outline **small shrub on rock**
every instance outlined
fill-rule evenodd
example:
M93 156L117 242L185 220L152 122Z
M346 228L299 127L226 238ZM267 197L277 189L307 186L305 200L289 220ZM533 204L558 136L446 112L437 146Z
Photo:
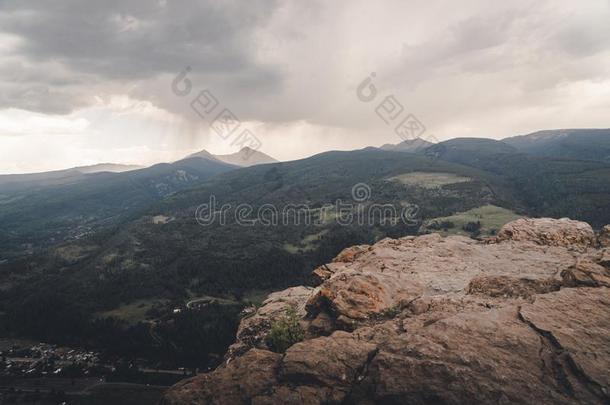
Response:
M269 332L266 337L265 341L268 347L273 351L281 353L285 351L294 344L304 339L304 332L299 322L299 318L294 307L290 307L286 312L286 315L280 318L273 323Z

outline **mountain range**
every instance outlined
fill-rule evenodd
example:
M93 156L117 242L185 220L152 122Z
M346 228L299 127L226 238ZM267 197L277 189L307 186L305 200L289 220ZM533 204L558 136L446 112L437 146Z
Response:
M93 165L75 167L67 169L45 172L21 174L0 175L0 191L8 189L12 190L23 189L31 187L38 187L47 185L54 186L73 182L87 174L100 173L120 173L147 168L145 166L110 163L101 163ZM275 163L277 160L261 152L244 146L241 150L232 154L218 155L214 155L204 150L191 154L180 160L198 157L242 167L268 163Z
M72 182L86 174L106 172L111 173L120 173L144 168L144 166L106 163L77 167L66 169L46 172L23 174L0 175L0 189L4 190L8 189L13 190L24 189L30 187L39 187L47 185L54 186Z
M512 146L522 152L538 156L570 158L571 159L582 159L610 161L610 130L606 129L566 129L562 130L549 130L536 132L531 134L507 138L502 140L505 143Z
M0 272L4 281L0 294L0 326L12 334L56 341L72 341L152 357L161 353L202 365L215 362L230 342L218 336L233 336L237 314L227 315L218 307L205 333L196 328L176 331L174 309L200 297L215 297L238 306L254 302L263 292L307 282L311 269L328 262L345 247L434 231L461 233L475 237L495 234L505 222L524 216L569 217L586 221L598 228L610 221L610 162L605 158L610 130L564 130L496 141L482 138L457 138L435 144L413 141L397 145L342 152L327 152L296 161L278 162L260 152L218 156L203 151L179 161L121 173L81 173L65 182L33 183L23 188L0 184ZM351 203L351 215L371 205L390 205L397 211L415 208L411 221L339 224L336 211L322 218L323 209L339 202ZM259 219L246 227L235 220L239 204L246 204L255 212L266 207L299 206L318 221L293 221L270 225ZM200 207L213 201L219 207L228 206L225 223L199 224L195 217ZM354 205L354 186L362 183L369 189L368 198ZM144 307L137 321L120 316L135 303ZM214 352L203 350L196 342L208 341ZM548 150L557 151L557 156L547 156ZM179 322L200 322L194 317ZM151 324L157 325L154 333L150 333Z

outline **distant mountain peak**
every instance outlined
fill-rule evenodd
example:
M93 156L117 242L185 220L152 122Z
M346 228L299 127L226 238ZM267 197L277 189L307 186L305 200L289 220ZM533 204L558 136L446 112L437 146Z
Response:
M422 150L434 144L424 139L418 138L410 140L406 140L397 144L384 144L380 149L389 151L412 152L417 152Z
M194 153L187 156L186 158L191 158L198 157L216 161L218 160L215 155L211 154L211 153L204 149L202 150Z
M236 165L243 166L251 166L260 164L275 163L279 161L266 154L257 150L253 149L249 147L244 147L237 152L232 154L222 155L216 155L216 158L224 162Z
M231 154L217 155L212 154L205 149L187 156L187 158L199 157L211 160L218 161L234 165L245 167L261 164L272 163L278 162L277 160L264 153L246 146L242 148L237 152Z

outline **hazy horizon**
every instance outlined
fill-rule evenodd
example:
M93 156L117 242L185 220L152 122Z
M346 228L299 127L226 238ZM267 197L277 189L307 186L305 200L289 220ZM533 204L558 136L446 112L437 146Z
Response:
M0 172L0 176L4 175L23 174L31 174L55 171L59 171L68 169L109 164L113 164L129 166L138 166L141 168L149 167L156 164L163 163L169 163L186 158L191 154L203 151L207 151L213 155L225 155L239 152L239 147L232 152L218 152L205 148L203 149L194 149L186 152L172 159L165 161L137 162L127 161L101 161L83 165L51 168L46 170L36 170L24 172ZM360 148L331 149L318 151L310 155L300 156L293 159L279 159L275 156L268 154L262 147L256 151L269 155L272 158L276 159L280 162L287 162L311 157L321 153L335 151L348 151L357 150L369 147L374 147L378 148L386 144L398 144L405 141L399 138L394 142L390 142L377 145L366 145ZM453 137L449 137L442 140L427 138L425 136L421 138L433 143L445 141L453 139L468 138L459 136ZM542 129L531 133L531 134L543 131L549 131L570 130L575 128L554 128L550 129ZM479 136L481 137L474 136L471 138L502 140L508 137L498 138ZM606 128L577 128L580 129L608 129ZM510 137L514 136L531 135L529 134L519 134L508 136Z

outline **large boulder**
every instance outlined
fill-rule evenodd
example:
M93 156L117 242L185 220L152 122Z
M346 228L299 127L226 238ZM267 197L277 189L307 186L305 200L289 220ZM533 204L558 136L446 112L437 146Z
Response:
M449 404L474 403L540 403L544 404L587 403L610 403L610 272L604 265L607 255L597 245L593 232L587 224L568 220L537 219L516 221L506 225L495 240L482 242L458 236L442 238L438 234L382 240L374 245L346 249L331 263L316 269L317 288L299 287L273 294L253 316L243 320L234 347L239 347L218 370L182 382L167 392L163 405L201 404L372 403ZM283 354L271 353L265 346L264 339L273 321L284 314L288 305L297 309L306 339L293 345Z
M520 219L507 224L502 227L497 236L498 240L528 241L549 246L560 246L578 249L596 244L596 239L595 234L591 226L586 223L565 218L560 219L542 218L540 219Z
M364 340L360 340L348 333L339 331L328 337L321 337L298 343L287 350L281 362L281 371L279 378L283 382L303 381L323 388L324 395L323 402L340 402L344 400L351 390L355 381L360 377L363 368L377 352L377 346Z
M181 381L169 390L161 401L161 405L224 404L231 404L250 403L251 399L267 392L277 383L276 377L278 370L281 355L267 351L253 349L226 365L211 373L202 374L194 378Z
M436 234L415 237L408 237L397 240L385 239L366 250L360 250L352 261L344 259L333 263L332 272L320 286L313 291L308 299L306 308L310 316L315 316L321 311L326 311L336 319L338 327L349 330L390 313L398 311L419 297L471 291L488 292L490 288L505 289L510 285L521 284L521 289L529 291L526 295L539 291L550 291L558 289L561 282L561 272L573 266L576 260L574 251L566 247L542 245L531 241L512 241L508 243L485 244L463 236L452 236L444 238ZM494 280L498 282L482 282L485 280Z

